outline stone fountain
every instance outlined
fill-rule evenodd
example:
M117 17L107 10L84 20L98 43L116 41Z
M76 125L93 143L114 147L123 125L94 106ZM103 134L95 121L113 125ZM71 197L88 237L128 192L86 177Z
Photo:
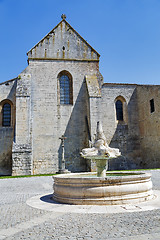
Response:
M106 177L106 172L108 165L108 160L112 158L115 158L121 155L121 154L119 151L119 149L109 147L106 141L106 138L103 132L102 126L99 121L98 123L97 121L97 127L96 136L93 145L93 147L83 149L81 153L80 153L82 157L90 159L96 162L97 172L97 177Z
M61 174L57 176L53 176L54 180L54 188L53 199L58 202L71 204L92 205L107 205L130 204L137 203L149 200L153 198L151 174L142 172L129 171L115 172L105 172L108 165L108 160L120 156L121 154L118 149L109 147L102 129L102 125L98 121L97 126L96 136L92 147L83 149L81 153L80 152L81 156L87 159L91 159L96 162L97 169L97 173L79 173Z

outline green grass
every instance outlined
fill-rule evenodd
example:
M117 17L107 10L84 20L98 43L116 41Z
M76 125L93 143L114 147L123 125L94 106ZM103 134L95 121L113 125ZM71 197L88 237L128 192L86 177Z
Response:
M52 176L57 174L39 174L37 175L29 175L15 176L0 176L0 179L4 179L13 178L20 178L33 177L46 176Z
M59 174L39 174L37 175L29 175L15 176L0 176L0 179L17 178L21 178L32 177L47 176L50 176L57 175ZM117 172L128 171L143 171L156 170L160 170L160 168L155 168L151 169L138 169L124 170L119 170L107 171L110 173L115 172L119 173Z
M156 170L160 170L160 168L154 168L150 169L137 169L123 170L113 170L108 172L115 172L128 171L143 171Z

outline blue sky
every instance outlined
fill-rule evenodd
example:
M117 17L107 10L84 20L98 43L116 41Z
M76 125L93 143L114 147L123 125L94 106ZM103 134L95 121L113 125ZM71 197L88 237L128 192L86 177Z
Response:
M83 0L79 1L73 0L20 0L0 0L0 82L6 81L15 77L27 67L27 58L26 53L31 48L61 21L61 14L64 13L67 15L67 20L74 29L101 55L100 60L100 70L104 78L104 82L117 83L157 84L160 85L160 0Z

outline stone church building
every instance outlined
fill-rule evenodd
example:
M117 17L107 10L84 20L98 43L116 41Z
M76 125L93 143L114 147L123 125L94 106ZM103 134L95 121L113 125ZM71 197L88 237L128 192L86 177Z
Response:
M62 15L62 21L52 30L27 53L28 57L28 66L17 78L0 83L0 175L21 175L54 173L58 171L62 155L62 147L60 138L63 134L66 138L65 143L65 152L66 168L73 172L88 171L93 170L94 167L92 162L84 160L80 155L82 148L89 146L89 141L93 140L96 129L97 121L101 121L106 138L109 146L119 148L122 154L122 156L109 162L109 169L157 168L160 167L160 85L145 85L104 83L103 78L99 71L99 61L100 57L99 53L74 30L66 20L65 15Z

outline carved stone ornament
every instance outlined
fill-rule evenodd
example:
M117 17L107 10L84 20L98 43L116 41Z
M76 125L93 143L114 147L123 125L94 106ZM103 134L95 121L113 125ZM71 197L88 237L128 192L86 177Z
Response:
M66 19L66 15L64 14L62 14L61 17L63 20Z

